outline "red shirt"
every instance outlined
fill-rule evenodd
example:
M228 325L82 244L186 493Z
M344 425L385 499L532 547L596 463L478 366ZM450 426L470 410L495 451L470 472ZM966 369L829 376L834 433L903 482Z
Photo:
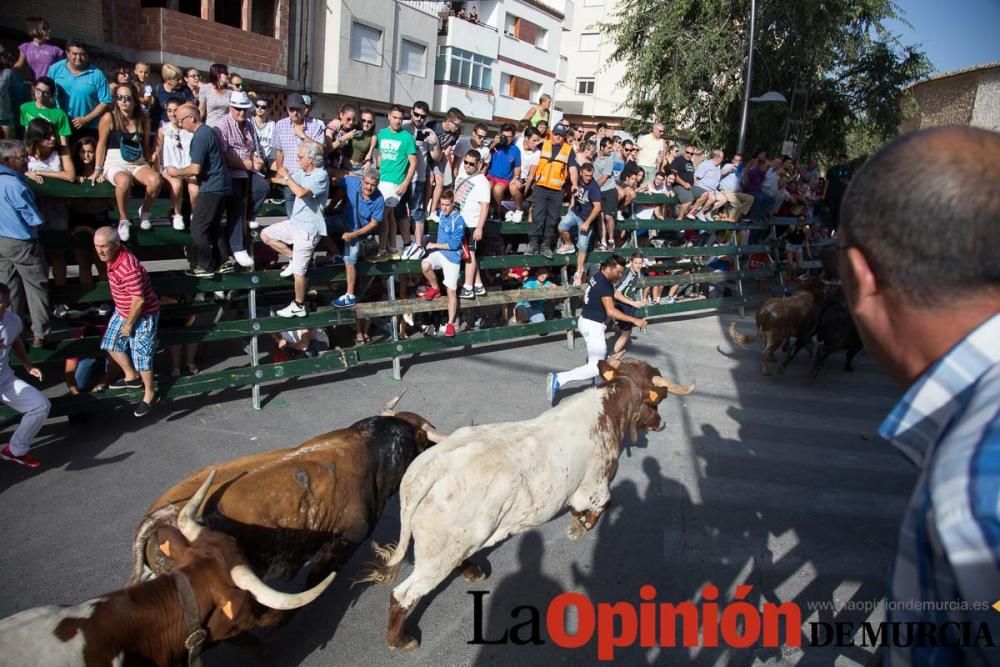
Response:
M117 312L123 317L127 318L131 307L132 299L135 295L142 297L144 301L142 316L148 315L159 311L159 303L158 298L154 292L147 272L134 255L125 246L120 246L118 254L114 261L107 264L107 272L111 293Z

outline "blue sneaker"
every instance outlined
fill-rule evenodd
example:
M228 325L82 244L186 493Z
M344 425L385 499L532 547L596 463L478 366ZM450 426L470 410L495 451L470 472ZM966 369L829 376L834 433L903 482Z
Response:
M337 308L347 308L356 305L356 296L345 294L335 299L330 302L330 305Z
M547 373L547 395L551 406L555 404L556 394L560 386L557 377L555 373Z

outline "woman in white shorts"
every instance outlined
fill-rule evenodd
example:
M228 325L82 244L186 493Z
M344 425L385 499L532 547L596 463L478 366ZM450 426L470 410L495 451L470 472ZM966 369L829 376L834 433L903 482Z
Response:
M28 154L28 170L27 177L40 184L49 179L60 180L71 183L75 182L75 168L68 148L60 143L56 135L56 129L48 120L39 117L31 120L26 127L25 143ZM36 203L45 223L42 227L43 231L68 231L69 227L68 201L63 198L36 196ZM62 250L46 250L46 256L53 272L53 281L58 287L67 283L67 264L65 254Z
M158 195L162 182L160 175L150 166L151 159L149 119L143 112L138 102L138 92L130 82L113 86L113 108L104 114L100 120L97 153L97 165L97 182L107 181L115 185L115 195L120 220L117 230L121 241L129 240L131 223L126 212L133 179L143 185L146 191L143 203L139 208L140 225L143 230L151 229L150 206Z
M161 171L168 167L185 168L191 164L190 153L190 145L193 134L187 130L181 129L176 120L176 110L184 103L182 98L168 98L164 106L165 118L157 132L157 146L156 153ZM179 231L185 229L182 213L184 190L188 190L192 211L200 188L195 177L172 177L165 174L161 176L167 183L170 193L172 213L171 217L173 228Z

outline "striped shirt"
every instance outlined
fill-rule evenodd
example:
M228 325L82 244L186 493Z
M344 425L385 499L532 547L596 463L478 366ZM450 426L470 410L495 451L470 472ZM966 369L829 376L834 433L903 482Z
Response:
M297 167L297 151L302 140L296 136L292 127L291 119L287 117L275 123L272 144L275 151L279 150L283 151L283 166L291 170ZM318 143L322 146L325 142L325 125L320 121L313 118L307 118L304 122L303 132L306 137Z
M254 156L263 153L258 153L258 140L255 126L252 121L244 121L241 127L231 114L228 113L211 125L220 140L220 146L225 155L231 148L240 160L252 160ZM230 175L234 178L248 178L248 171L242 168L230 168Z
M973 639L982 623L988 623L993 640L1000 638L1000 614L990 608L1000 597L1000 314L996 314L964 338L912 385L882 425L879 432L919 468L919 478L903 518L891 583L890 622L935 622L940 630L945 622L971 622ZM924 646L890 647L887 665L910 665L996 664L998 649L931 646L927 641ZM957 599L966 603L969 609L951 609Z
M145 269L136 257L125 246L119 246L119 251L117 257L107 265L107 273L110 289L116 310L121 316L127 318L129 314L133 297L138 296L144 299L143 311L139 314L143 316L160 311L158 298L153 290L149 276Z

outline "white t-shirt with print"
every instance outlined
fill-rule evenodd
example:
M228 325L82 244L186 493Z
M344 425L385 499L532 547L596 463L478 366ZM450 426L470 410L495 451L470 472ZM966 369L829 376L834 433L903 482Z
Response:
M481 212L481 204L491 202L491 191L489 183L485 176L479 172L472 176L461 176L456 179L454 188L455 202L468 229L477 227Z

